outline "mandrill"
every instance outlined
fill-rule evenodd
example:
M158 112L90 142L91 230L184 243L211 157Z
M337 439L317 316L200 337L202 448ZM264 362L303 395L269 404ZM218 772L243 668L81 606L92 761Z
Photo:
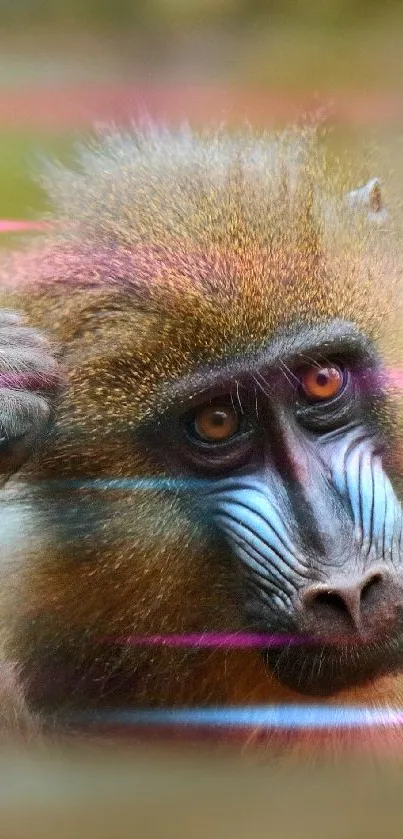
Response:
M152 707L304 703L398 705L403 697L403 630L402 461L398 384L401 261L398 211L386 213L376 179L357 189L337 162L328 159L313 129L296 129L273 135L176 132L149 126L124 133L112 131L79 152L76 172L49 163L44 176L54 211L48 231L37 244L3 260L1 284L7 329L1 356L6 365L1 418L2 430L0 456L6 479L1 492L1 649L25 712L60 723L79 714ZM201 634L200 645L168 642ZM11 310L21 311L29 327L14 322ZM149 636L169 639L167 643L148 643Z

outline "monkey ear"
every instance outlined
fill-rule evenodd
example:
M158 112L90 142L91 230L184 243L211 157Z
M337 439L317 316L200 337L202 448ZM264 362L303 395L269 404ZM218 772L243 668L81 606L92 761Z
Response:
M382 192L379 178L373 178L364 185L356 189L349 192L345 195L345 201L352 210L357 211L365 211L369 220L378 224L383 222L388 218L388 214L383 205Z

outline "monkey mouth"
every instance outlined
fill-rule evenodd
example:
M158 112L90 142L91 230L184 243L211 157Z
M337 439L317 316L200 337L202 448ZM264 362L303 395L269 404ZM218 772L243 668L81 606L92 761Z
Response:
M322 697L328 697L346 689L361 686L383 676L403 670L403 631L399 637L385 639L343 644L325 643L304 644L279 648L263 649L263 655L267 668L282 684L303 695Z

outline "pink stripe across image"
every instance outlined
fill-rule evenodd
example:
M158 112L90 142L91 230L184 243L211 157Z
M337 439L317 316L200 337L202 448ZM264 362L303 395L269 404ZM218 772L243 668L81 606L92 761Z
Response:
M0 219L0 233L5 233L14 232L42 230L46 228L47 226L46 222L25 220L11 219Z
M281 646L300 645L308 643L309 639L299 636L250 633L206 633L197 633L164 635L160 634L152 635L135 635L106 639L106 642L131 646L157 646L180 647L215 648L240 649L244 648Z

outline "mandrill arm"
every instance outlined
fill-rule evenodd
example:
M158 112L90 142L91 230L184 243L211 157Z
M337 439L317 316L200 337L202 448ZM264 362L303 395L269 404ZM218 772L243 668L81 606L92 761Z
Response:
M23 690L19 682L17 672L12 662L2 661L0 665L0 747L7 745L15 745L20 742L26 744L32 741L37 742L41 729L39 721L29 709L25 699Z
M4 484L30 457L50 427L54 399L60 389L61 378L58 365L51 353L51 349L47 340L35 330L24 325L22 318L16 313L0 309L0 486Z
M50 428L55 398L60 390L61 378L58 365L52 355L50 346L46 339L35 330L24 325L22 317L12 311L0 310L0 486L4 486L6 482L37 450ZM38 735L38 724L28 709L14 664L1 656L0 665L0 743L14 742L20 738L25 742ZM3 617L0 627L0 651L7 628Z

